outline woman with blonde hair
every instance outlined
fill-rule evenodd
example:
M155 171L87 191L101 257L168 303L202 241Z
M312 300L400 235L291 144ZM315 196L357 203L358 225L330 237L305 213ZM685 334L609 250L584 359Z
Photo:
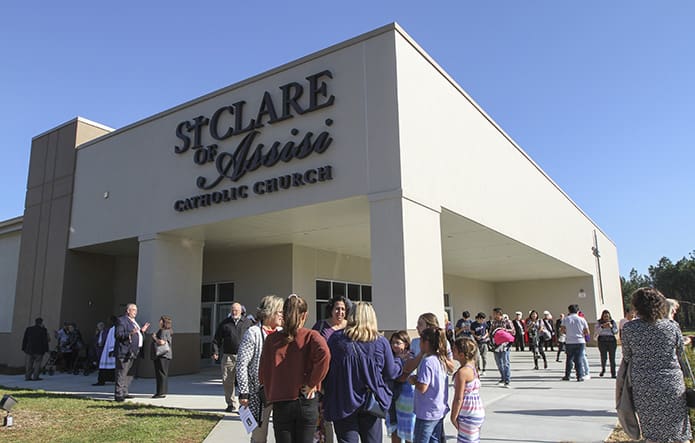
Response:
M331 354L330 368L325 381L325 418L333 422L338 441L343 442L382 442L382 419L362 409L370 391L384 411L388 410L392 399L392 392L388 384L401 375L401 364L399 359L394 359L389 342L379 334L376 315L371 304L364 302L355 302L349 312L345 329L334 332L328 342Z
M262 298L256 314L258 323L247 330L242 339L238 349L236 369L236 378L239 390L239 401L241 406L249 407L259 426L251 432L251 443L265 443L267 439L268 425L272 407L264 405L265 397L259 378L259 367L263 346L266 338L282 329L283 317L283 299L274 295L268 295Z
M279 443L312 443L319 412L317 392L328 370L330 359L330 354L326 342L318 332L304 327L306 321L308 308L305 300L295 294L291 294L284 302L283 309L284 330L271 334L266 338L261 355L259 373L259 380L263 387L267 403L272 403L275 441Z

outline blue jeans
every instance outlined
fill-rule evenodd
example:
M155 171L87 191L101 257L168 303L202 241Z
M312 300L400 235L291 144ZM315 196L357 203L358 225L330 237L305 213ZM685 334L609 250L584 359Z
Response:
M494 352L495 361L501 376L501 380L507 385L510 381L511 376L510 359L510 349L508 346L505 351Z
M583 358L585 351L585 343L572 344L566 343L566 349L567 355L565 369L565 377L568 378L571 376L572 365L574 364L576 371L578 380L584 377Z
M437 420L424 420L416 417L414 432L414 441L420 443L445 443L446 440L444 434L444 426L443 422L444 418Z

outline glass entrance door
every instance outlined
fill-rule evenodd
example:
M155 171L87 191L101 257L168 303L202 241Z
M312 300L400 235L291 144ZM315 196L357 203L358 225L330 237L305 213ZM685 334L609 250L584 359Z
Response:
M201 289L201 305L200 328L201 352L201 359L209 361L212 355L212 341L218 325L230 312L231 305L234 299L234 282L204 283Z
M210 359L212 355L212 342L216 330L220 322L221 322L227 317L230 312L232 302L220 302L201 303L201 326L200 330L201 342L201 359Z

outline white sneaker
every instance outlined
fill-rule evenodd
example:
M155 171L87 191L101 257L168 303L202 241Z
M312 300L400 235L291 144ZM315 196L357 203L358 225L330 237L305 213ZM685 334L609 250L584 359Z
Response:
M511 388L509 383L504 383L503 387L509 389Z
M486 374L484 371L479 374L481 378L482 377L486 376Z
M502 385L505 383L503 382L505 381L501 380L497 382L497 385Z
M586 374L583 378L586 380L592 379L591 378L590 374Z

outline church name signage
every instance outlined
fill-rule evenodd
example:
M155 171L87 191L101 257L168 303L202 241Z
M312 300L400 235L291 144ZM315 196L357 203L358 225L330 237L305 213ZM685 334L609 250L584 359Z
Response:
M335 98L329 91L329 83L333 76L328 69L306 77L304 82L292 82L279 86L277 91L265 91L253 108L244 99L219 108L208 116L202 115L178 123L175 131L178 142L173 148L175 153L182 155L190 153L194 164L202 166L212 164L216 168L212 176L199 175L196 179L196 186L206 193L174 201L174 209L180 212L248 198L250 192L260 196L296 187L326 182L333 179L333 168L329 165L256 181L251 185L236 185L220 190L212 191L226 179L235 183L251 172L264 168L270 168L281 162L287 163L326 152L333 140L329 131L334 122L330 117L325 119L323 128L302 133L296 128L291 128L286 139L263 141L263 127L281 122L330 107L334 104ZM232 149L228 150L221 143L232 142ZM203 143L209 139L214 143Z

